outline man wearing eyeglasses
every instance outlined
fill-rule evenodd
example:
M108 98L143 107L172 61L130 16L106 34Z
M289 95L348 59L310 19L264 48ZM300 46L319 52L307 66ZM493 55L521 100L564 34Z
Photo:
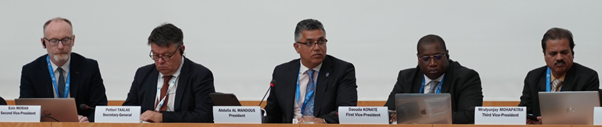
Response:
M419 40L417 47L418 67L402 70L400 71L395 85L385 105L391 110L395 110L395 94L400 93L422 93L427 94L450 93L452 102L452 118L454 124L465 124L474 123L474 106L482 106L483 99L481 83L479 75L476 71L465 67L456 62L449 59L450 56L444 41L440 36L431 34L423 37ZM391 122L396 121L396 115L394 114Z
M41 44L47 51L47 55L44 55L29 63L23 66L22 70L20 90L20 98L75 98L76 107L83 104L93 107L98 106L107 106L107 100L103 80L100 73L97 61L95 60L86 58L79 54L71 52L75 42L75 34L74 36L71 22L67 19L61 18L54 18L46 22L43 27L44 37L41 38ZM77 109L80 122L94 121L94 110Z
M357 89L354 65L326 54L326 42L327 44L326 34L323 25L318 20L312 19L305 19L298 23L294 32L295 42L293 46L298 54L300 55L300 59L296 59L289 62L278 65L274 70L272 77L275 82L268 98L266 108L268 122L273 123L338 123L337 110L339 106L357 106Z
M523 92L519 106L527 106L527 114L535 117L527 118L527 124L541 124L542 121L538 93L543 92L577 91L598 91L599 87L599 81L597 72L583 65L573 62L574 56L573 58L574 53L573 49L575 45L572 34L569 30L561 28L550 28L544 35L541 41L542 51L544 55L546 66L543 66L530 71L528 73L524 80L524 85Z
M182 30L172 24L162 24L154 29L151 33L148 39L148 45L151 45L150 57L155 63L138 68L126 100L123 104L125 106L141 106L142 113L140 117L141 121L153 122L157 123L164 122L213 122L212 107L214 104L209 94L215 92L212 72L207 68L200 64L194 62L184 56L185 47L183 43L183 34Z

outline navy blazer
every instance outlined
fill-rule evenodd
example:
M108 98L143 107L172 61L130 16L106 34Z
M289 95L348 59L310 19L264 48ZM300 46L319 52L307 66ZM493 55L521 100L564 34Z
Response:
M71 77L70 78L70 87L69 89L70 97L75 99L76 107L82 104L86 104L91 107L100 106L107 106L107 99L103 82L99 69L97 61L92 59L88 59L76 53L71 53L70 70ZM50 75L46 58L49 55L44 55L31 62L23 66L22 70L20 90L20 98L54 98L53 84ZM85 110L77 108L78 114L80 115L87 116L90 122L94 122L94 110Z
M528 73L524 80L524 86L519 106L527 106L527 113L536 116L541 116L539 105L539 101L538 92L546 92L546 76L547 66L542 66L544 67L537 68L533 70ZM599 78L597 72L594 70L584 66L577 63L574 63L567 73L564 80L563 84L561 87L561 91L599 91Z
M441 93L451 93L452 113L453 124L463 124L474 123L474 106L482 106L483 98L480 76L476 71L465 67L454 61L449 60L449 66L445 74L441 88ZM389 96L389 97L385 105L391 110L395 110L395 94L400 93L421 93L420 89L422 85L424 74L418 67L400 71L395 85Z
M174 111L165 111L161 112L163 115L163 122L213 122L212 108L214 104L209 94L215 92L213 75L211 71L202 65L193 62L183 56L184 60L177 86L174 107ZM123 104L123 106L141 106L141 114L147 110L154 111L157 89L157 84L159 73L154 63L138 68L126 100Z
M317 117L322 118L328 123L339 123L338 116L334 115L337 111L339 106L357 106L357 88L355 74L355 70L353 64L346 62L329 55L327 55L323 61L321 69L319 71L316 87L314 106L314 115ZM300 59L296 59L289 62L276 66L272 76L276 82L270 92L265 109L267 113L268 121L266 122L275 123L291 123L294 116L294 108L296 88L296 83L300 67Z

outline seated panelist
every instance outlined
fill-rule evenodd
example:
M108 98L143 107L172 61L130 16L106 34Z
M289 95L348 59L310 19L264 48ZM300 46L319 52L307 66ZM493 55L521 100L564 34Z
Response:
M463 66L459 62L453 61L449 59L450 56L444 41L440 36L431 34L423 37L418 41L417 48L418 67L402 70L399 73L396 84L391 92L385 105L391 110L395 110L395 94L400 93L422 93L427 94L450 93L452 102L452 119L454 124L465 124L474 123L474 106L482 106L483 98L480 76L476 71ZM392 117L391 122L397 121L395 113Z
M161 122L213 122L212 107L214 104L209 94L215 92L213 75L209 69L202 65L194 62L184 56L185 47L183 43L183 34L182 30L172 24L163 24L154 29L151 33L148 39L148 45L151 45L150 57L155 63L140 67L136 72L129 92L127 98L122 106L141 106L142 113L140 119L143 121L160 123Z

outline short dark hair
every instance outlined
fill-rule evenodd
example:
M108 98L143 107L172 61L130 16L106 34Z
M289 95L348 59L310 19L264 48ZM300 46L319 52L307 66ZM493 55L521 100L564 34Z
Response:
M72 24L70 20L60 17L56 17L56 18L51 19L45 22L43 26L43 32L45 32L46 27L53 21L63 21L67 23L72 27Z
M150 45L153 43L159 46L169 46L173 44L176 44L176 46L182 46L183 44L183 33L181 29L170 23L165 23L153 29L153 30L148 38L148 45Z
M575 44L573 40L573 36L571 32L569 30L555 27L550 29L543 35L542 41L541 39L542 47L543 51L545 51L547 46L546 42L549 40L554 40L567 39L569 40L569 44L572 54L574 55L575 52L574 51Z
M294 38L296 42L300 40L297 40L302 37L301 32L304 30L314 30L318 29L322 30L323 33L326 34L325 30L321 22L315 19L305 19L297 23L294 33Z
M444 51L448 51L447 50L446 45L445 46L445 42L440 36L433 34L428 34L419 39L417 46L417 52L419 52L420 46L428 44L438 43L443 47ZM449 60L450 55L446 52L446 54L445 54Z

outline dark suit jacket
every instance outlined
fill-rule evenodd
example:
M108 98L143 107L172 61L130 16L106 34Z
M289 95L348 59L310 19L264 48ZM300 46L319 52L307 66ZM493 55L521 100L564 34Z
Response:
M7 103L1 96L0 99L0 105L7 105Z
M457 62L449 60L449 66L445 74L441 88L441 93L451 93L452 113L453 124L463 124L474 123L474 106L482 106L483 98L481 83L479 75L476 71L462 66ZM400 71L395 86L390 94L385 106L387 106L391 110L395 110L395 94L400 93L420 93L420 90L424 76L424 73L417 67Z
M338 116L330 114L337 112L339 106L357 106L357 89L355 74L355 70L353 64L341 60L327 54L320 69L317 80L314 104L314 115L317 117L322 118L328 123L338 123ZM291 123L294 116L294 108L296 88L296 83L301 64L299 59L296 59L289 62L276 66L273 73L273 78L276 82L270 92L265 109L267 113L268 122L273 123Z
M88 59L76 53L71 53L70 70L71 78L69 91L70 97L75 99L76 107L82 104L86 104L91 107L100 106L107 106L107 99L103 82L99 69L97 61L92 59ZM47 55L44 55L29 63L23 66L22 70L20 92L20 98L54 98L53 84L49 73L46 59ZM94 110L85 110L77 108L77 110L79 115L87 116L90 121L94 122Z
M521 97L520 96L521 101L519 106L527 106L527 113L536 116L541 116L538 93L541 91L546 92L546 76L547 66L544 66L533 70L529 72L525 78L524 83L523 93ZM581 65L577 63L574 63L567 73L561 89L561 91L599 91L599 80L598 75L596 71Z
M163 116L163 122L213 122L212 107L214 104L209 94L215 92L213 75L211 71L202 65L195 63L184 57L184 63L181 70L179 80L177 86L174 107L174 112L166 111L162 112ZM141 114L147 110L154 111L157 88L157 84L159 73L154 64L149 64L138 69L135 75L130 91L126 100L123 104L123 106L141 106Z

